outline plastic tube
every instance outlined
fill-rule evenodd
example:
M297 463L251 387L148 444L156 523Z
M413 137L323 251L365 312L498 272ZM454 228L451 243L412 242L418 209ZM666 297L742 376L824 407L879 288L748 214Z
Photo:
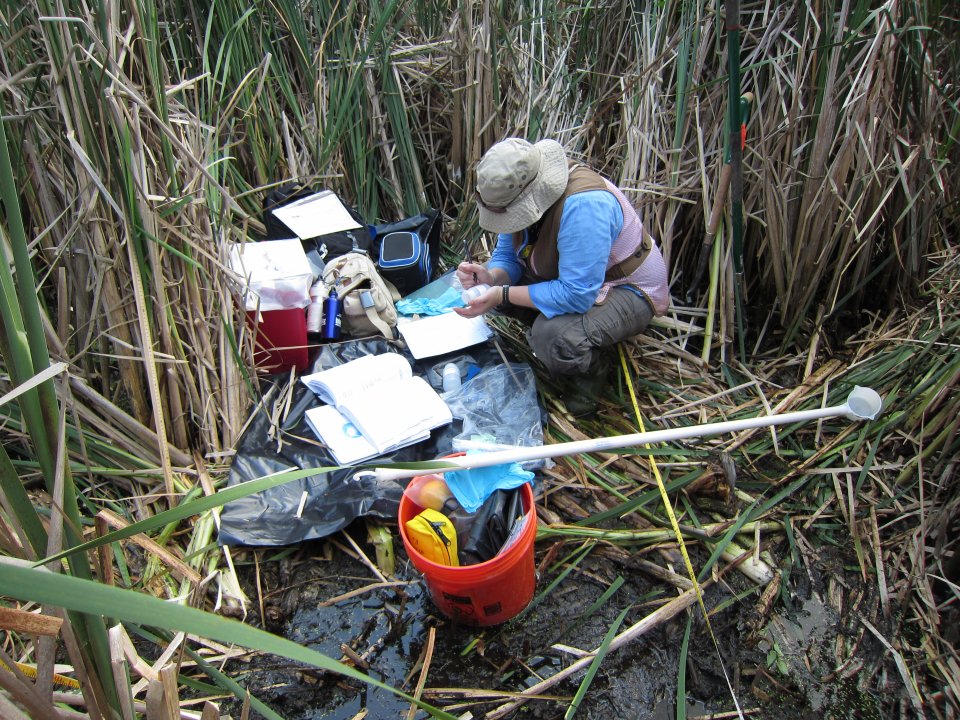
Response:
M472 303L491 288L486 284L479 284L463 291L461 295L462 302L467 305Z
M461 388L461 379L459 367L454 363L448 363L443 367L442 374L442 388L444 393L449 393Z
M845 417L852 421L875 419L882 406L882 398L871 388L856 386L843 405L804 411L800 411L676 428L533 447L520 447L508 450L459 456L435 461L436 467L412 469L377 468L356 473L355 477L375 476L378 480L396 480L410 478L427 473L443 473L450 470L476 468L591 452L600 452L642 445L715 435L775 425L785 425L832 417Z

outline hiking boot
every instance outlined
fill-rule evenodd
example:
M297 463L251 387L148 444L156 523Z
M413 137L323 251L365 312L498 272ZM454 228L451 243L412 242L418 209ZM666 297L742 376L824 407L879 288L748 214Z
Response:
M568 379L569 387L562 397L564 404L573 417L580 418L595 415L598 404L608 385L611 367L611 363L608 355L602 354L593 363L587 373L570 376Z

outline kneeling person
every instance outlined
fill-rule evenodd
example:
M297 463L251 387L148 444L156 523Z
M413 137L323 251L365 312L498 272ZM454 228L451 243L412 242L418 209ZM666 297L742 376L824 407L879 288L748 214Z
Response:
M538 312L527 337L534 352L552 374L584 376L582 402L567 402L571 412L590 412L606 372L602 350L642 331L654 316L664 314L670 301L665 263L657 244L644 228L633 206L615 185L584 165L569 161L561 145L551 139L533 143L513 137L491 147L477 166L477 198L480 227L499 234L496 245L487 265L467 262L459 264L456 275L465 289L484 282L492 287L467 307L455 311L470 318L498 307L522 307Z

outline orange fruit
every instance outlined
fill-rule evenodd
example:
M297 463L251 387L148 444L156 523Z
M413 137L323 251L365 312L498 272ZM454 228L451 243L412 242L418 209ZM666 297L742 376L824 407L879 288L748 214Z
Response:
M433 509L438 511L442 508L444 503L452 494L444 480L437 476L425 476L410 493L410 498L420 507Z

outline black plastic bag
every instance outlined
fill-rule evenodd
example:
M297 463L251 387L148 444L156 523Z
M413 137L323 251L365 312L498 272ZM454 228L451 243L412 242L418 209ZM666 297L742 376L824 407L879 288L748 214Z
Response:
M507 539L515 521L523 515L521 493L517 488L509 490L500 489L493 492L471 519L472 523L466 542L459 550L459 557L461 565L477 564L491 559L497 555Z
M285 545L331 535L362 515L395 520L405 482L353 479L358 467L346 467L281 485L226 504L222 510L218 542L228 545ZM269 409L257 409L238 443L228 477L229 486L279 472L338 465L310 429L304 415L306 410L321 403L315 394L297 380L287 419L277 427L273 426ZM365 355L397 351L384 340L371 339L325 346L309 372L315 372ZM437 443L425 441L381 458L386 462L415 461L436 457Z
M396 520L403 490L408 481L378 481L372 478L354 479L358 467L347 467L321 473L309 478L293 481L226 504L221 511L219 543L227 545L281 546L324 537L345 527L358 518L367 516L388 520ZM305 411L321 403L314 393L297 379L285 420L275 427L273 423L274 405L283 405L279 392L289 379L284 374L266 381L262 391L271 398L270 407L256 409L237 445L227 482L230 486L280 472L337 465L309 427L305 418ZM414 462L446 456L453 451L453 442L465 429L482 425L480 418L465 419L470 407L455 412L452 424L433 430L429 439L377 459L384 462ZM405 353L416 374L423 376L439 391L441 379L435 369L450 361L475 367L478 381L484 370L500 364L500 355L488 343L470 348L470 355L458 354L426 359L420 364ZM324 346L308 372L317 372L366 355L398 351L396 346L383 339L370 338ZM500 403L513 404L512 397L500 397Z

